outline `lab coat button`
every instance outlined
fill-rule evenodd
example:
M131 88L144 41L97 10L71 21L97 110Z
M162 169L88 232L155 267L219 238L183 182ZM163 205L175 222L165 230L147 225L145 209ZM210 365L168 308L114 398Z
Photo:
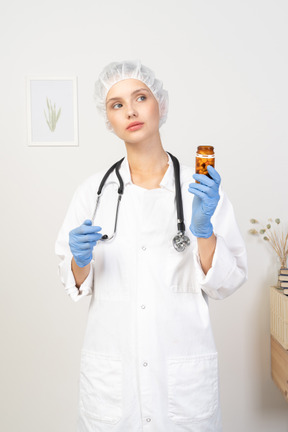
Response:
M146 362L144 362L143 365L145 367L149 364Z
M146 251L146 247L144 246L142 246L142 250L145 251Z
M145 309L145 305L141 305L141 308L144 309Z
M146 421L149 422L151 421L151 418L147 418Z

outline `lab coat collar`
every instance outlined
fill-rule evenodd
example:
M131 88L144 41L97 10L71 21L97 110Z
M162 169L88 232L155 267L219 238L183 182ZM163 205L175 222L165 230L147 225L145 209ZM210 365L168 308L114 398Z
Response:
M175 190L174 173L174 169L172 160L169 154L167 152L168 158L168 168L160 184L160 188L163 188L169 190L173 192ZM131 185L133 184L130 171L128 160L126 155L121 165L121 169L120 170L122 178L123 178L124 186Z

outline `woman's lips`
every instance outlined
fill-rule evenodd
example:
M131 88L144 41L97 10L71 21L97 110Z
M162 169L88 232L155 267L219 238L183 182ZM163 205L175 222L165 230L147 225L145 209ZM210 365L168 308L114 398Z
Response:
M127 128L127 130L132 131L140 129L143 125L145 123L138 123L136 124L131 126Z

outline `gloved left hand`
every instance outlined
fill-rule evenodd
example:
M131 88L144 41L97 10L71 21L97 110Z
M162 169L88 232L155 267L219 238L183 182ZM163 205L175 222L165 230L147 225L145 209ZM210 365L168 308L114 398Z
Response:
M192 217L191 224L189 228L193 235L200 238L209 238L213 233L213 227L211 223L211 218L214 213L220 198L219 193L219 189L221 178L219 174L212 166L208 165L207 169L211 178L203 174L194 174L192 177L200 183L191 183L188 190L195 195L193 200L192 211Z
M89 264L92 259L92 255L94 246L96 245L97 241L101 239L102 235L99 231L101 230L101 227L92 225L92 221L90 219L86 219L81 226L79 226L69 232L69 245L75 261L78 266L82 268Z

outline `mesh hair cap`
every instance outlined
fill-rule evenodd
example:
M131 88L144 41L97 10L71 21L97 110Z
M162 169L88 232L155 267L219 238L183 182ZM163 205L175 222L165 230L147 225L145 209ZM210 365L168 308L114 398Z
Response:
M95 89L94 96L98 110L105 118L106 125L109 130L113 131L112 127L107 117L106 108L106 99L108 92L113 85L123 80L133 78L142 81L151 91L158 102L159 106L160 119L159 122L159 129L167 118L169 101L168 96L168 92L164 89L161 81L156 78L153 71L147 67L141 64L140 60L134 61L112 62L105 67L100 74L95 84Z

